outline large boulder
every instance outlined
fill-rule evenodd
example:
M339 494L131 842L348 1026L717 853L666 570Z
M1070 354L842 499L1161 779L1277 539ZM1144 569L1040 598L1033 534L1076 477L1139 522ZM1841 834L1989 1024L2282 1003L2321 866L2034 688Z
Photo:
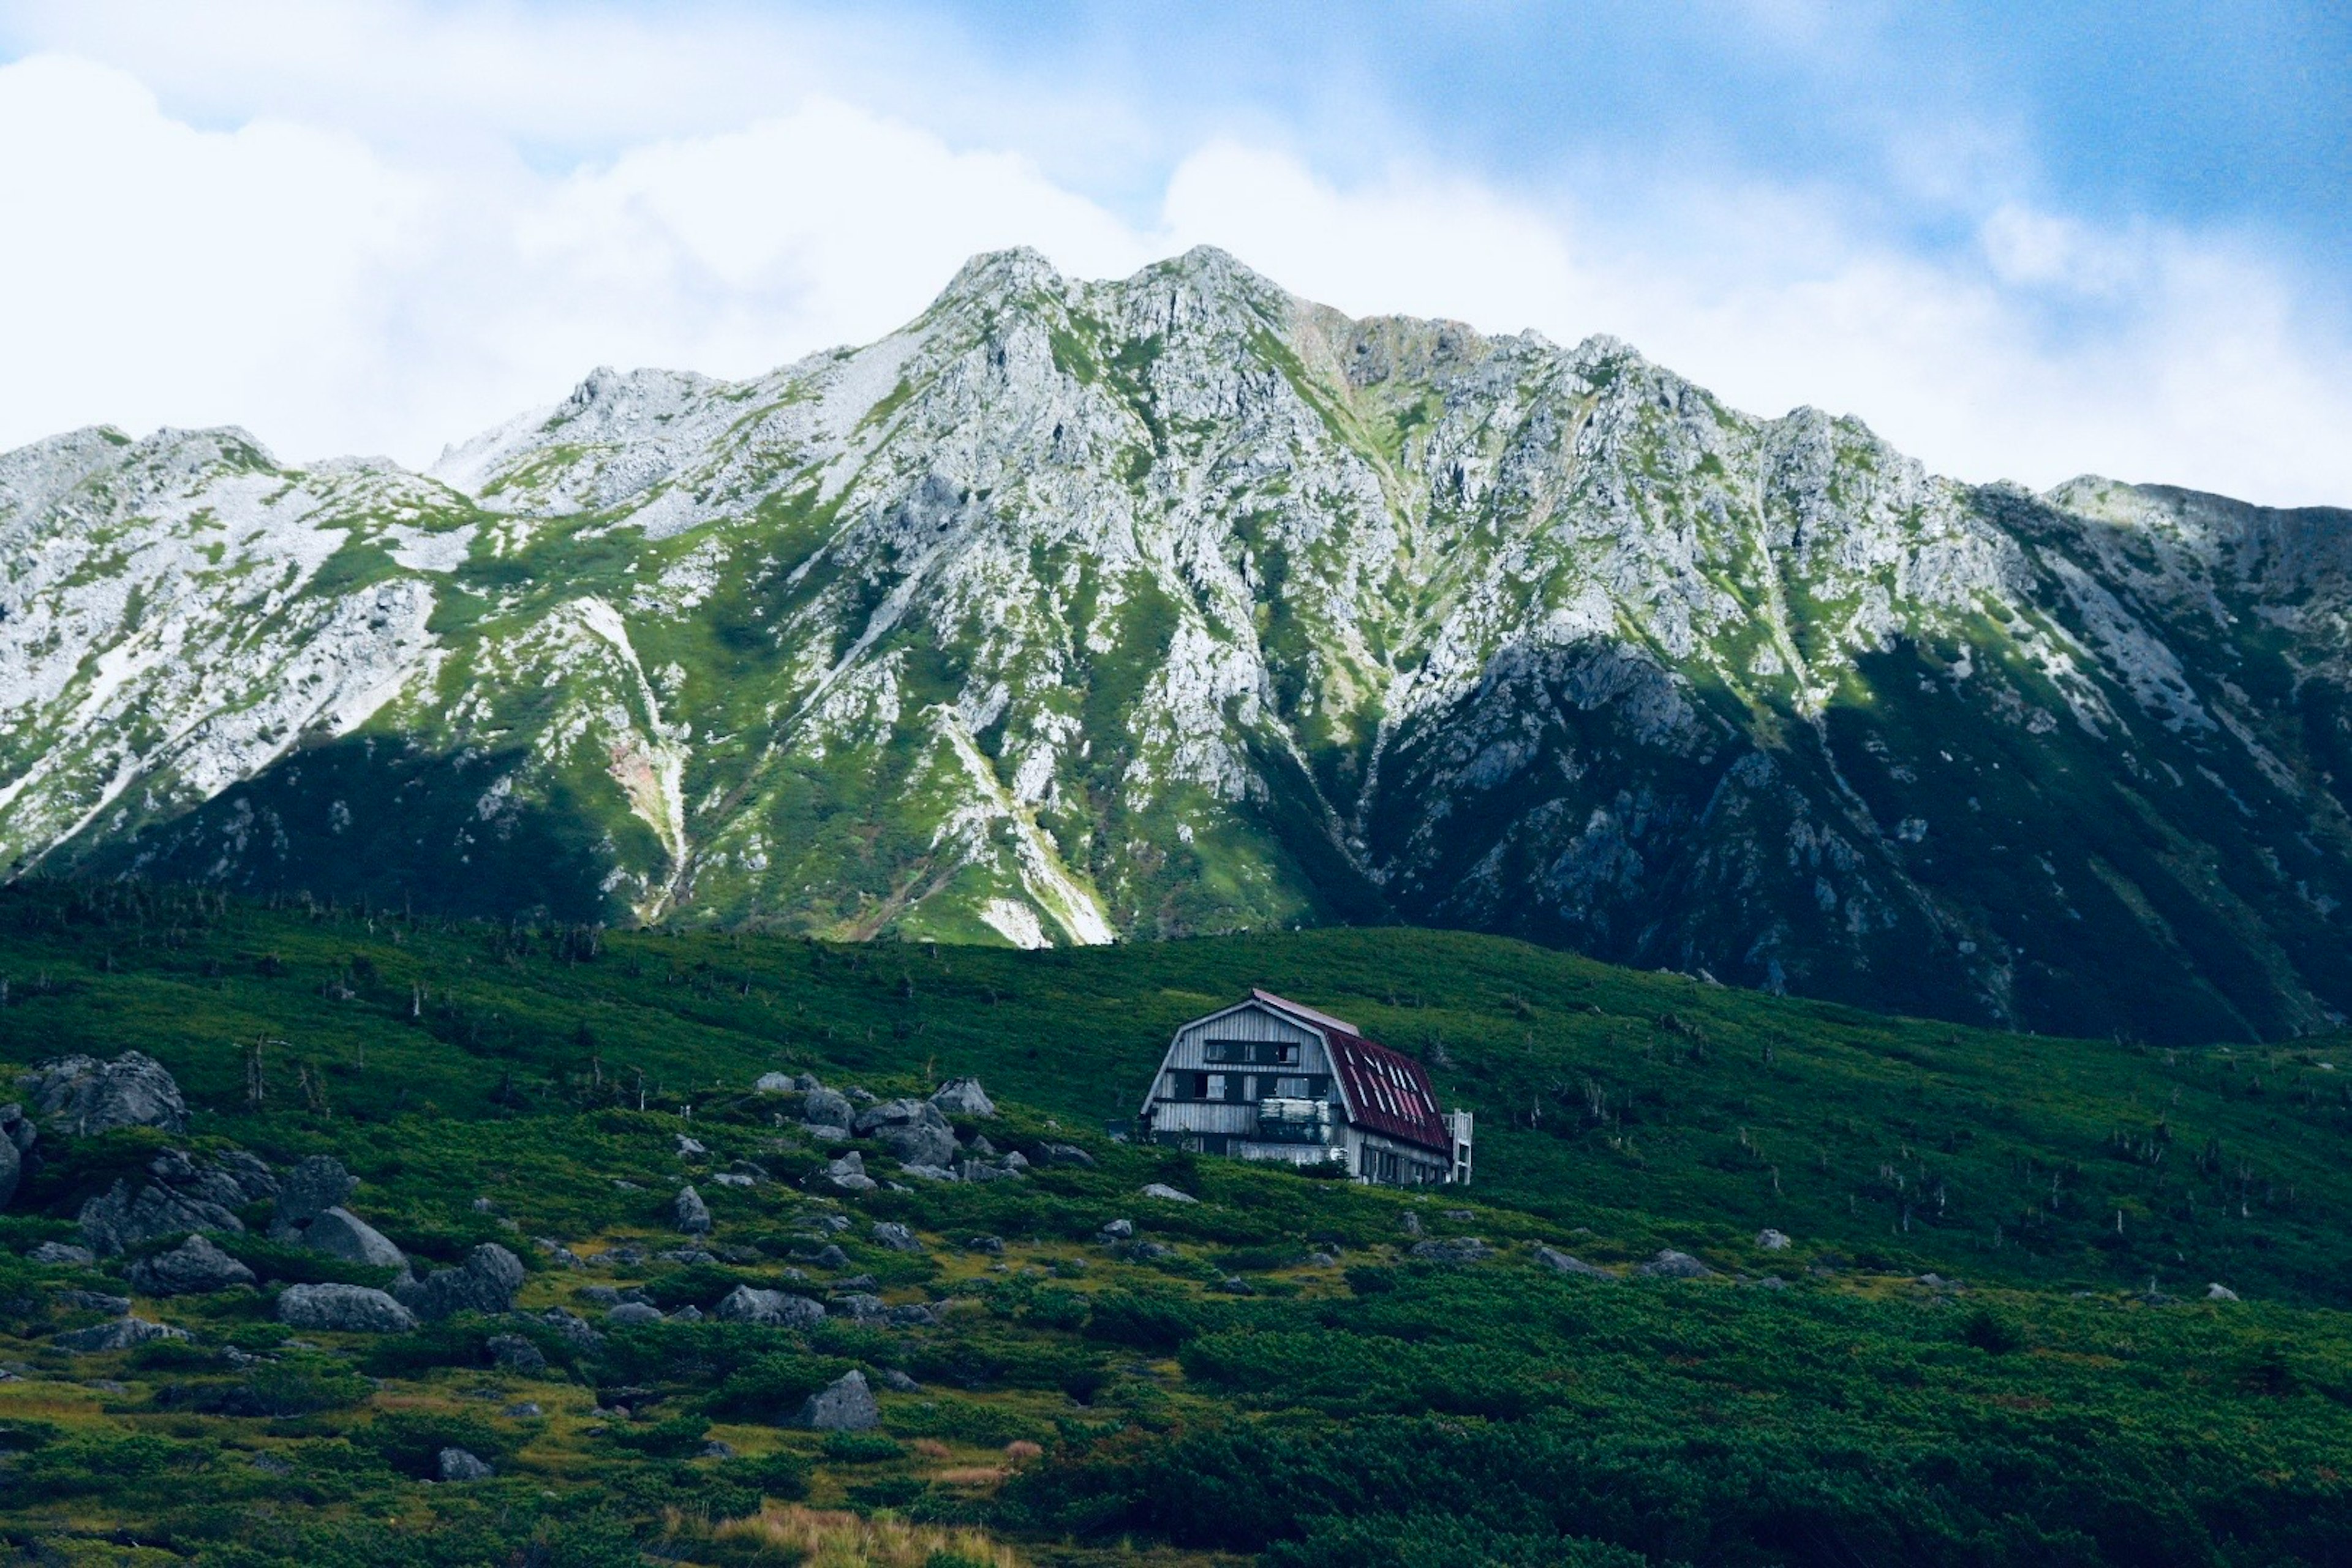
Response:
M855 1119L855 1109L847 1097L838 1091L820 1087L807 1091L802 1107L803 1121L811 1125L848 1129Z
M123 1127L149 1126L177 1133L186 1131L187 1110L180 1089L169 1072L153 1058L135 1050L124 1052L109 1062L79 1054L40 1063L23 1075L22 1083L33 1114L58 1132L71 1136L89 1136Z
M438 1270L421 1279L394 1285L394 1295L423 1320L438 1321L468 1310L490 1315L510 1310L514 1296L523 1283L526 1270L515 1254L499 1244L488 1243L473 1247L461 1266Z
M793 1416L791 1425L820 1431L865 1431L880 1425L879 1405L862 1373L855 1370L807 1397Z
M1171 1186L1160 1183L1150 1183L1140 1189L1141 1195L1163 1201L1188 1204L1196 1204L1198 1199Z
M901 1223L877 1221L872 1225L870 1234L877 1244L890 1250L908 1253L919 1253L923 1250L921 1244L910 1227Z
M163 1296L207 1293L240 1285L250 1286L257 1282L252 1270L200 1233L170 1250L142 1260L132 1266L126 1276L134 1288L149 1295Z
M1713 1278L1715 1271L1691 1255L1673 1249L1662 1249L1653 1258L1638 1267L1635 1272L1644 1278L1677 1279L1689 1279Z
M865 1171L862 1154L853 1151L828 1163L821 1173L822 1179L835 1190L845 1192L865 1192L874 1190L877 1184Z
M329 1156L312 1155L299 1163L278 1185L271 1230L273 1237L284 1239L289 1234L307 1226L329 1210L341 1206L359 1184L356 1178L338 1161Z
M996 1116L996 1108L977 1079L971 1078L958 1078L948 1080L930 1096L930 1102L947 1114L987 1119Z
M717 1304L713 1314L722 1321L749 1323L761 1326L804 1329L823 1321L826 1314L823 1305L808 1297L739 1285Z
M23 1159L14 1142L4 1136L0 1136L0 1208L5 1208L13 1198L21 1180Z
M347 1209L334 1206L316 1216L299 1233L301 1243L309 1248L350 1262L405 1271L409 1268L408 1259L394 1242Z
M953 1163L958 1150L954 1132L940 1107L927 1100L901 1099L879 1103L857 1114L852 1126L856 1135L875 1138L903 1163L944 1166Z
M136 1184L123 1177L106 1191L90 1197L78 1215L83 1244L100 1256L113 1256L147 1242L179 1235L209 1231L236 1233L245 1229L237 1215L215 1201L177 1191L160 1183Z
M712 1228L712 1218L707 1205L691 1184L681 1188L676 1195L674 1205L675 1221L678 1230L688 1235L708 1235Z
M188 1333L175 1327L126 1316L87 1328L57 1335L52 1342L58 1348L76 1353L100 1353L127 1350L161 1339L188 1339Z
M1613 1281L1617 1277L1606 1269L1586 1262L1570 1254L1543 1244L1537 1244L1533 1249L1534 1259L1540 1267L1559 1274Z
M38 1128L17 1103L0 1105L0 1208L5 1208L12 1199L21 1183L39 1164L36 1148L38 1138Z
M781 1072L772 1071L761 1075L756 1079L753 1087L755 1091L761 1093L792 1093L797 1086L793 1077Z
M278 1321L293 1328L329 1331L383 1333L404 1331L417 1327L418 1318L405 1306L383 1290L352 1284L298 1284L286 1289L277 1301Z
M454 1447L441 1448L437 1455L437 1476L445 1483L469 1482L490 1479L495 1473L491 1466L467 1449Z

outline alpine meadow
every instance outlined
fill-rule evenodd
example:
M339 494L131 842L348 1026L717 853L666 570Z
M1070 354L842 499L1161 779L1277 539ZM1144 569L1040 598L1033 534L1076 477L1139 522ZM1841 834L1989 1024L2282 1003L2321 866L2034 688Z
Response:
M2352 516L2084 477L2044 492L1936 478L1847 416L1742 414L1623 343L1338 313L1204 247L1113 282L1070 279L1026 248L979 255L903 330L744 381L612 369L415 471L380 458L284 466L243 431L82 429L0 457L0 1559L97 1568L699 1564L711 1568L1354 1568L2337 1563L2352 1561ZM1238 1034L1181 1073L1170 1041L1259 994L1452 1134L1410 1173L1153 1125L1163 1100L1216 1127L1332 1131L1369 1095Z

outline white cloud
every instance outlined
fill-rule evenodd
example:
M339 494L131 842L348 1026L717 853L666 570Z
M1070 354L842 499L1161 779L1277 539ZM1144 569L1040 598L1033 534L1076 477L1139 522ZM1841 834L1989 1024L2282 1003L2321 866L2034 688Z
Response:
M1343 185L1262 137L1208 141L1172 166L1152 217L1131 222L1003 147L1054 123L1124 145L1138 134L1115 107L1024 102L1018 135L949 140L872 101L920 100L911 78L859 103L807 93L819 64L859 51L835 37L795 69L753 69L790 54L771 28L745 58L727 58L718 30L658 39L606 19L506 11L462 24L394 5L283 12L255 3L238 12L248 32L282 14L286 30L238 65L236 27L177 58L135 29L92 32L87 45L139 70L52 55L0 67L0 204L12 230L0 257L0 447L78 424L243 423L292 457L384 449L410 462L562 391L594 363L656 363L745 375L834 342L874 338L916 312L971 251L1027 242L1080 275L1115 275L1197 241L1222 244L1286 287L1352 311L1450 315L1497 331L1533 326L1561 341L1609 331L1743 406L1770 414L1804 402L1859 414L1897 444L1947 472L2048 484L2084 469L2195 485L2274 502L2352 501L2352 345L2292 275L2239 242L2137 225L2113 230L2011 200L1982 216L1974 246L1932 254L1885 241L1836 189L1706 182L1653 191L1640 210L1514 192L1428 163ZM179 105L207 82L203 128L161 108L144 82L161 76ZM625 84L600 121L592 87L604 77ZM547 135L611 147L549 158ZM392 83L433 112L401 122ZM226 111L241 96L270 106L257 118ZM952 91L967 106L988 89L963 80Z

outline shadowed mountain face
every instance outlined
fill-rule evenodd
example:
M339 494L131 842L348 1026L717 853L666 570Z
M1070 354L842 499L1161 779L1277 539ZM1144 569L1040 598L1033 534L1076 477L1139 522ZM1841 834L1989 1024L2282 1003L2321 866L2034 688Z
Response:
M0 859L48 873L146 874L486 912L775 925L824 934L1067 944L1312 922L1401 921L1505 931L1623 962L1930 1015L2171 1040L2293 1035L2349 1010L2352 518L2084 479L2044 496L1932 479L1850 419L1747 417L1606 338L1569 348L1439 322L1343 319L1204 249L1113 284L1067 281L1027 251L979 258L904 331L743 383L598 371L567 400L454 449L429 477L368 461L285 470L238 432L75 433L0 458Z

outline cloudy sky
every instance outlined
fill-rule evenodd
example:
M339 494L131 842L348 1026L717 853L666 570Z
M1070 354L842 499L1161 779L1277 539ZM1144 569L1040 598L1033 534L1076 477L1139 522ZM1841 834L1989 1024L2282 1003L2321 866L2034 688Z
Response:
M1294 290L1354 311L1433 314L1568 341L1608 331L1761 414L1808 403L1855 415L1944 472L2047 485L2083 471L2197 486L2279 504L2352 501L2352 12L2339 4L1838 4L1780 0L1654 3L1192 4L431 4L422 0L0 4L0 448L78 425L244 424L289 459L377 451L414 463L520 409L553 401L593 365L662 364L735 376L887 330L917 312L970 252L1023 242L1076 275L1113 276L1199 242L1217 243Z

